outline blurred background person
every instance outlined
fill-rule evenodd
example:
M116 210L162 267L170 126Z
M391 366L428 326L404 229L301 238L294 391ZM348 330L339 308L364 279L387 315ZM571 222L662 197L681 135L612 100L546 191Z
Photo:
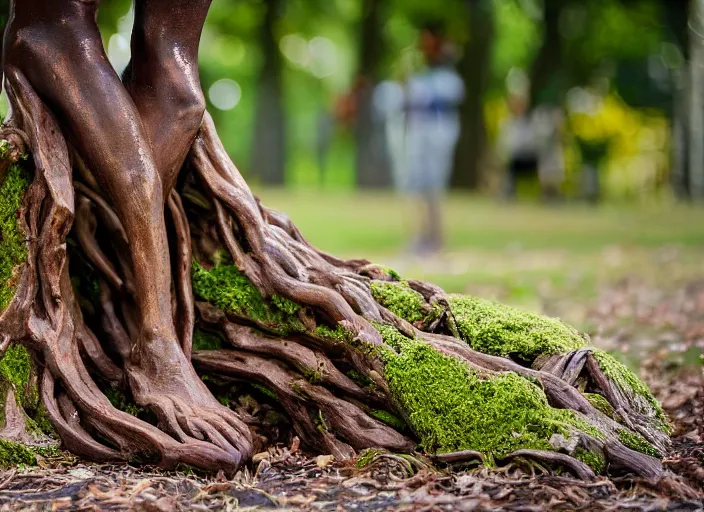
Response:
M462 80L453 67L454 54L453 49L439 24L426 24L419 33L418 45L424 60L422 68L411 73L403 83L384 82L376 88L374 101L376 108L385 119L387 142L392 161L394 180L397 190L412 199L412 207L416 212L415 235L408 250L414 254L423 255L439 252L443 243L442 203L448 187L455 149L460 131L458 108L464 97L464 86Z

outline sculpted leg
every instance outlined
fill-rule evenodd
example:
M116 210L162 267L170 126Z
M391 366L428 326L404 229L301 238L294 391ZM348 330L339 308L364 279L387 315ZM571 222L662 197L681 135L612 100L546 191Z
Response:
M23 73L43 100L54 111L68 136L96 177L101 188L114 207L129 240L134 272L135 300L141 319L142 337L173 337L173 329L170 308L170 278L167 243L164 225L162 189L156 165L137 110L105 56L98 28L94 20L97 3L74 0L24 0L14 5L14 15L6 37L5 65L17 68ZM66 23L56 23L60 18Z
M153 411L159 419L159 426L184 444L196 439L206 440L227 453L229 469L236 467L249 456L251 449L250 435L247 428L232 411L220 405L207 389L182 351L174 327L171 306L171 276L168 245L164 220L164 201L159 164L169 169L180 166L188 145L185 140L181 156L168 155L163 147L158 161L153 154L149 131L142 122L138 109L106 58L95 19L97 3L84 0L24 0L14 5L14 15L6 37L5 66L16 68L24 74L42 99L55 113L67 136L95 177L100 190L108 200L120 221L128 241L132 267L137 326L130 330L133 343L132 354L123 361L126 377L136 403ZM147 127L156 127L155 110L147 109ZM200 122L192 121L191 139ZM175 132L183 130L176 119Z
M135 19L131 43L132 59L123 76L123 81L139 112L146 132L151 142L157 167L161 176L165 199L171 189L203 119L205 103L198 75L198 47L203 25L212 0L136 0L135 5Z

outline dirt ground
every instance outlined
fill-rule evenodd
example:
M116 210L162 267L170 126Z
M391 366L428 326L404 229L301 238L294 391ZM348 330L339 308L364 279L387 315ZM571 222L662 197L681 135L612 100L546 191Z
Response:
M582 306L593 325L594 344L626 354L626 362L639 361L642 374L663 404L674 425L673 448L663 463L669 473L657 483L622 474L585 483L534 463L520 462L492 469L475 466L450 468L433 466L420 455L411 457L379 453L367 466L359 468L354 461L338 462L324 456L308 457L296 445L277 447L256 456L252 465L228 480L223 474L208 478L182 472L166 472L127 466L83 464L67 456L40 460L40 467L11 469L0 473L0 510L239 510L276 508L286 510L580 510L704 510L704 379L700 356L704 348L704 279L662 289L631 278L603 288L596 302Z

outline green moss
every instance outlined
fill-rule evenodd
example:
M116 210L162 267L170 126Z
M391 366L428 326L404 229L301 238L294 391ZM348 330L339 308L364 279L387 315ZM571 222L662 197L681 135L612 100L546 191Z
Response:
M624 429L618 430L618 437L622 444L634 450L660 459L663 455L647 441L644 437L637 433Z
M58 446L59 445L50 445L48 446L43 446L31 447L30 450L36 454L46 458L54 458L63 456L70 455L65 452L62 452Z
M404 420L396 415L390 412L383 410L372 410L368 412L370 416L398 430L403 430L406 428L406 424Z
M16 344L9 347L8 348L0 361L0 379L11 384L17 400L18 404L24 407L36 407L38 400L38 393L36 389L30 389L29 383L32 369L32 363L30 354L24 346Z
M489 300L462 295L451 295L449 299L451 311L461 338L467 342L472 348L483 353L506 357L517 357L524 361L533 362L537 356L563 353L585 346L585 339L576 329L557 319L531 313L520 309L499 304Z
M304 368L303 370L303 374L307 381L312 384L317 384L323 382L323 374L321 371Z
M611 380L623 391L625 395L634 400L641 413L653 416L659 420L659 428L665 432L669 433L670 431L666 416L660 404L650 392L649 388L635 374L609 354L601 350L594 349L592 353L599 366L605 375Z
M262 385L256 383L252 383L251 386L260 392L264 395L274 400L277 400L278 398L275 392L268 388Z
M391 326L378 326L380 333L391 348L381 352L386 380L396 400L405 411L410 427L419 438L424 449L431 452L447 452L470 449L482 452L488 462L521 448L552 450L550 439L555 433L568 437L573 429L592 429L572 411L556 409L549 406L543 390L532 382L512 372L489 376L479 374L460 360L440 353L419 341L407 338Z
M217 350L223 348L223 341L219 335L209 332L203 331L198 328L194 329L192 346L194 350Z
M36 465L37 462L35 454L30 448L21 444L15 442L4 440L0 440L0 467L7 468L22 465Z
M609 417L613 418L614 414L613 408L607 400L602 395L594 393L584 393L585 398L597 409Z
M354 338L354 334L339 324L333 329L323 324L319 324L315 330L315 334L321 338L329 339L344 343L352 343Z
M374 460L376 456L380 454L385 453L383 450L375 449L367 449L362 451L359 455L357 459L356 466L359 468L363 468L370 464Z
M605 457L603 453L593 452L580 447L575 450L574 457L588 465L595 473L599 474L604 470L606 465L606 461Z
M398 316L412 323L417 322L426 322L429 316L433 311L426 304L421 294L410 288L406 282L393 282L375 281L371 283L371 291L374 298L379 304L385 307Z
M262 327L277 335L285 335L295 332L304 332L305 328L295 314L301 309L298 304L283 297L274 295L270 300L265 299L247 277L233 265L220 265L207 270L195 261L192 269L193 290L197 296L228 313L250 319L258 323Z
M9 304L14 296L19 266L23 264L27 258L26 235L21 230L16 214L21 205L26 191L31 181L31 173L19 164L12 164L9 169L7 176L0 186L0 244L0 311L5 309Z
M58 438L58 435L53 425L43 404L40 403L37 408L33 418L34 423L40 432L53 438Z
M377 264L377 266L383 270L387 275L389 278L395 281L402 281L402 278L400 274L395 270L391 268L386 265L381 264Z
M113 406L117 409L136 417L140 415L144 410L142 408L127 400L127 398L119 389L107 389L105 394Z
M376 384L370 378L356 370L353 369L345 373L348 377L358 385L363 388L376 388Z

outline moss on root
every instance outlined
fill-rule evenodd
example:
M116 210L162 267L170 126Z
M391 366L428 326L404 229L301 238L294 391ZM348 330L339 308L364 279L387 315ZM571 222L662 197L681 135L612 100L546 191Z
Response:
M40 403L38 406L33 418L33 421L38 431L54 439L58 439L58 434L49 417L46 409L44 405Z
M558 319L532 313L484 299L462 295L449 296L450 309L460 335L472 348L480 352L493 355L518 358L523 361L533 362L539 355L554 355L578 349L586 345L584 336L572 327Z
M105 391L106 396L112 405L115 408L136 417L143 413L144 409L129 401L123 392L118 389L111 388Z
M0 440L0 467L4 468L8 468L20 465L36 465L37 463L36 456L33 450L26 446L15 442L4 440Z
M663 455L647 441L644 437L637 433L624 429L618 430L618 437L622 444L634 450L660 459Z
M421 294L410 288L406 282L393 282L375 281L371 283L371 291L374 298L378 303L385 307L398 316L410 322L414 322L423 321L426 316L424 309L425 302Z
M605 457L602 453L586 450L580 447L575 450L574 457L588 465L593 470L598 474L604 470L606 465L606 461Z
M263 298L259 291L243 273L239 271L235 265L229 264L218 265L208 270L201 266L198 262L194 262L192 272L193 290L198 297L233 315L248 318L258 323L271 332L282 336L297 332L304 332L305 328L296 315L301 306L286 298L275 295L269 299Z
M397 281L401 281L402 279L401 275L395 270L391 268L386 265L378 264L378 265L386 274L391 280Z
M18 269L26 260L27 256L26 237L20 227L17 217L17 211L21 207L24 195L31 182L31 173L19 164L12 164L4 181L0 185L0 244L0 311L4 310L9 304L14 296L18 275ZM3 150L0 146L0 156Z
M398 430L404 431L407 427L404 420L398 416L388 411L382 410L371 410L368 415Z
M19 405L23 407L36 408L38 404L38 390L29 385L32 369L32 363L30 354L24 346L20 345L10 345L0 360L0 380L9 383L12 387L16 398Z
M408 338L391 325L374 323L386 344L381 347L366 347L383 363L385 379L404 419L382 410L370 411L370 415L397 429L410 428L426 451L433 453L473 450L482 452L488 465L518 449L557 450L559 445L581 433L603 441L605 435L576 412L551 407L539 383L514 373L485 374L478 372L459 359L440 353L421 340ZM457 334L477 351L531 363L539 356L565 353L586 346L585 338L575 329L559 320L538 315L478 298L457 295L448 297ZM232 264L217 265L209 270L194 262L193 269L193 289L198 297L233 315L247 318L273 333L280 335L305 332L306 328L298 318L301 305L281 297L264 298L248 279ZM425 323L435 315L434 309L405 282L373 281L371 287L375 300L400 317L412 322ZM626 386L661 414L661 409L644 384L623 366L605 353L594 351L595 357L608 376L621 387ZM341 325L333 327L319 324L311 335L355 346L355 337ZM598 472L604 469L604 456L580 446L573 454ZM206 350L222 347L221 340L215 335L197 330L194 334L194 348ZM624 429L622 441L637 450L657 456L657 451L643 438ZM611 412L607 401L600 395L587 396L595 406L607 414ZM307 375L314 382L316 375Z
M670 433L670 428L667 422L666 416L660 404L651 393L647 385L640 380L636 375L623 364L607 353L601 350L594 349L592 353L603 373L621 389L625 395L632 399L641 399L635 403L640 407L642 413L655 417L658 423L658 428L666 433Z
M342 343L352 344L355 336L352 332L346 329L338 323L335 328L331 328L324 324L319 324L315 330L315 335L325 339L336 341Z
M572 411L556 409L549 406L543 390L532 382L512 373L481 375L460 360L440 353L422 342L405 337L391 326L376 325L384 339L394 349L381 352L387 382L396 400L405 412L410 426L419 438L424 449L430 452L449 452L461 450L474 450L482 452L489 463L515 450L525 448L551 450L551 436L558 434L569 438L575 429L594 431Z
M459 335L474 349L484 353L516 359L531 363L539 356L566 353L586 346L585 338L574 328L557 319L531 313L483 299L467 296L454 295L449 298L450 306ZM666 417L660 405L643 382L625 366L608 354L598 349L592 349L593 355L605 375L610 378L635 405L641 413L654 418L660 430L669 433L669 428ZM603 397L598 395L588 397L594 406L609 416L613 416L613 409Z
M612 419L614 415L614 410L607 400L602 395L594 393L584 393L585 398L597 409Z
M209 332L203 331L197 328L195 328L193 335L192 346L193 350L218 350L223 348L223 340L219 335Z

